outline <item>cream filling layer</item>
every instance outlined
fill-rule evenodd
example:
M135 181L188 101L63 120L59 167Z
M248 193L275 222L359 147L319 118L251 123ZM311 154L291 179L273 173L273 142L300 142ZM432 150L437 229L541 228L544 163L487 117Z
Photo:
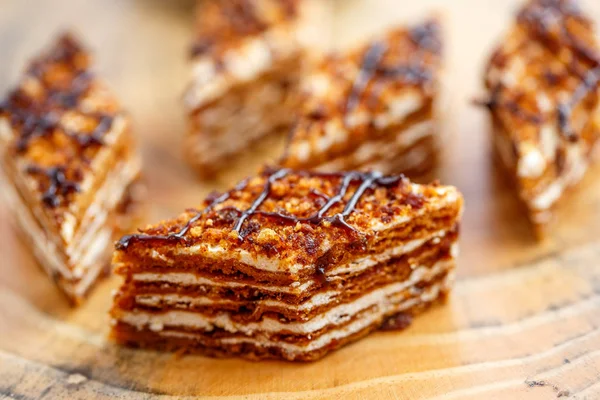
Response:
M177 285L190 286L203 285L219 287L236 288L253 288L264 292L279 293L300 294L312 286L314 282L310 281L303 284L284 286L275 286L263 285L255 283L228 282L224 282L199 276L193 273L180 272L158 273L153 273L146 272L142 273L137 273L133 274L133 281L146 282L169 283Z
M163 327L183 327L208 331L218 328L234 333L240 332L250 336L258 332L278 333L287 332L295 334L310 334L331 325L338 325L347 322L360 311L374 306L380 309L385 309L388 304L390 297L425 280L428 268L416 268L409 279L376 289L351 302L339 305L305 322L298 322L284 323L271 318L264 318L261 322L241 323L233 320L228 313L221 313L214 316L207 316L187 311L169 311L159 314L144 312L121 311L117 317L119 321L134 326L139 329L152 326L155 330L159 330ZM440 261L432 266L432 270L442 271L454 268L454 260Z
M430 303L439 297L439 294L449 286L449 282L445 282L441 284L433 285L418 295L408 298L401 296L393 296L389 298L379 307L374 311L355 321L345 326L338 329L334 329L310 341L305 345L299 345L280 341L276 341L263 337L242 337L224 338L219 341L224 345L247 343L262 347L270 347L282 349L290 356L292 357L314 351L326 346L333 341L342 339L350 336L380 321L390 315L407 310L419 304L425 304ZM157 334L164 337L171 337L195 339L202 340L202 336L197 334L177 331L157 331Z
M387 140L379 140L366 142L360 146L349 156L345 155L337 158L318 166L318 170L331 171L342 169L349 161L353 164L360 165L376 158L388 158L412 146L419 141L434 134L434 122L430 120L426 120L415 124L397 134L394 141L390 141L386 135ZM405 155L399 157L405 157Z
M138 295L134 298L137 304L145 306L165 306L179 308L187 308L193 306L215 306L238 305L243 304L243 301L220 300L216 300L203 296L186 296L173 293L167 294L148 294ZM339 293L338 291L328 291L321 293L317 293L305 301L300 304L296 305L289 304L281 301L269 299L256 301L252 303L267 307L275 307L283 310L304 311L310 311L318 307L334 303ZM395 284L395 289L399 291L412 286L419 282L428 281L449 268L449 261L445 262L439 262L430 267L418 267L414 269L408 279L399 284Z
M354 273L362 271L375 265L414 251L422 246L431 240L444 237L448 231L445 230L440 230L425 237L409 241L401 245L387 249L380 253L374 255L370 255L337 267L332 270L327 272L326 277L332 277L342 274Z

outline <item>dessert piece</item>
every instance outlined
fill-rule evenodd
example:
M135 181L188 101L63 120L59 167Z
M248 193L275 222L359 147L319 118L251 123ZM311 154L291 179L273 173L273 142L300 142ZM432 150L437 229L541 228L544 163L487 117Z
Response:
M0 178L1 190L23 232L23 236L40 263L73 303L79 303L97 279L109 267L109 256L114 237L127 222L123 212L129 209L132 201L139 191L136 186L140 164L133 147L128 118L106 86L90 72L91 58L73 36L67 34L60 37L50 49L32 62L18 86L0 105L0 151L2 171L4 176Z
M385 173L400 172L414 176L425 175L435 164L437 151L434 106L438 90L441 65L441 30L437 21L430 20L410 28L400 28L390 31L383 37L345 55L332 55L326 59L301 82L304 93L299 119L292 130L286 152L281 162L284 167L330 171L361 169L376 169Z
M509 174L515 181L519 196L527 207L530 219L538 235L542 236L555 208L567 189L580 181L588 167L600 136L600 106L599 102L600 56L591 21L584 16L574 0L535 0L528 2L519 13L516 22L501 45L492 56L485 75L485 81L489 94L488 106L493 122L493 139L496 152Z
M264 171L261 175L244 181L227 193L210 195L199 210L190 210L175 219L146 228L138 234L123 237L118 244L113 260L115 271L126 279L116 296L112 311L114 339L121 344L172 350L196 351L213 356L239 356L252 359L275 358L306 361L313 360L382 326L387 329L405 327L412 316L445 297L451 286L455 264L458 229L463 200L456 187L413 184L402 176L385 176L378 172L321 173L281 169Z
M270 134L287 131L292 121L293 111L297 102L297 84L306 56L307 25L306 17L319 2L308 0L236 0L232 1L208 1L200 3L197 10L195 43L192 50L193 75L191 84L185 95L185 105L189 118L189 127L185 145L186 158L203 176L210 176L230 162L232 156L244 151L251 143Z

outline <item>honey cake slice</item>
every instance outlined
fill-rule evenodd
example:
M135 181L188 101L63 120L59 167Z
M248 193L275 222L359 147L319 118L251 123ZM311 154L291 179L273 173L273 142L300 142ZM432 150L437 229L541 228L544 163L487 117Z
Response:
M210 177L230 163L232 157L246 150L249 145L268 135L286 132L290 128L297 101L297 82L306 63L308 48L315 30L310 24L309 17L323 13L317 9L324 6L323 2L311 0L234 0L199 2L196 14L196 24L194 44L192 48L192 77L184 101L189 120L184 152L187 160L203 177Z
M2 179L2 194L21 228L24 238L41 265L73 303L80 303L94 282L109 268L112 243L127 225L126 210L131 210L132 202L141 193L137 181L140 170L140 163L135 151L128 117L106 85L90 71L91 57L74 35L66 34L58 38L54 44L31 62L19 84L0 105L0 143Z
M535 0L527 3L518 14L516 22L490 60L485 76L485 82L489 95L488 107L492 118L494 147L509 176L513 178L520 198L526 206L536 232L541 238L552 218L553 212L567 190L582 179L595 152L600 134L600 111L598 98L600 75L600 55L592 21L587 18L574 0Z
M168 350L198 352L213 356L238 356L251 359L277 358L302 361L314 360L383 326L388 329L406 327L412 316L446 297L453 280L463 199L457 189L450 186L413 184L403 176L386 176L378 172L321 173L283 169L267 169L257 176L243 181L230 191L209 196L198 209L191 209L176 218L145 228L137 234L124 236L118 243L113 259L114 271L124 277L124 283L116 294L111 314L113 319L112 336L120 344Z
M369 169L380 170L385 173L404 173L414 177L425 176L435 164L438 148L437 131L435 117L435 103L438 95L442 58L441 26L437 20L431 19L410 27L399 27L347 54L333 54L328 57L302 81L303 97L298 120L291 131L286 151L281 163L284 167L306 169L314 169L327 172L358 169Z

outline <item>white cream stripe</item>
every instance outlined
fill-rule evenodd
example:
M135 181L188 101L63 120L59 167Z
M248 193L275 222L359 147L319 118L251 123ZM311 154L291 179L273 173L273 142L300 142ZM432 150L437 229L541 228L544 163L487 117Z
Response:
M186 308L192 306L203 306L207 305L216 306L221 306L243 304L243 301L220 300L216 300L203 296L185 296L174 293L162 294L142 294L135 297L137 304L148 306L155 306L164 305L179 308ZM338 294L338 291L326 291L328 292L318 293L298 305L293 305L280 301L270 299L253 302L261 306L270 307L277 307L284 310L305 311L309 311L317 307L329 304L334 303ZM447 261L437 263L431 267L422 266L414 269L408 279L400 284L396 282L396 290L403 290L419 282L425 281L429 281L437 275L447 270L452 262Z

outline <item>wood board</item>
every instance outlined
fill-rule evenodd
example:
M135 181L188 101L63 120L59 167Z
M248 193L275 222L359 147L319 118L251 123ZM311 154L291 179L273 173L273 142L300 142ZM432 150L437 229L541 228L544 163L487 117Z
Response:
M332 4L334 15L331 23L334 46L347 47L395 23L411 21L438 9L445 19L447 38L444 127L445 149L439 175L443 182L459 186L466 198L457 284L448 303L419 317L407 331L376 333L313 364L210 359L199 356L177 358L169 354L118 348L106 340L111 292L119 283L115 277L101 284L83 307L72 309L38 267L8 222L9 210L0 206L0 398L34 399L45 398L217 398L284 399L329 398L428 399L495 399L600 398L600 185L597 166L559 212L560 221L548 241L536 243L513 192L494 167L490 156L487 116L469 102L481 92L480 79L484 61L510 21L518 0L423 0L418 2L391 0L339 0ZM53 34L66 26L76 29L95 51L99 69L131 112L143 147L150 206L148 222L170 216L196 203L211 189L222 189L276 155L282 144L276 140L260 146L232 164L232 168L213 182L199 182L181 160L181 140L185 124L179 100L188 75L185 57L191 30L192 1L130 0L88 1L30 1L0 0L0 89L5 90L15 81L27 58L47 43ZM583 3L600 24L600 2L588 0Z

